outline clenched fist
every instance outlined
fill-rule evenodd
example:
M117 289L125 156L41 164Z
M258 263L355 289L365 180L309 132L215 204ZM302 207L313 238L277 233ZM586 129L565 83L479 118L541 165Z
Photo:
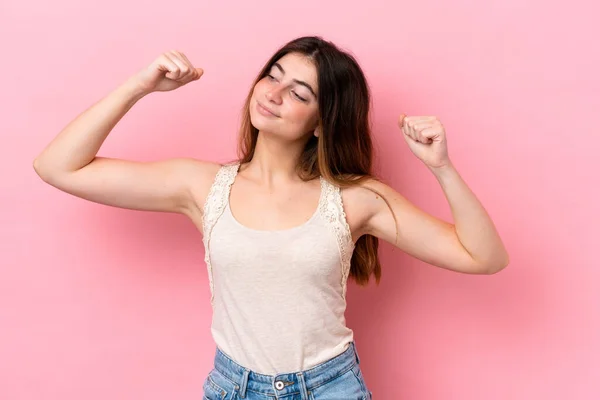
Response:
M192 81L198 80L203 74L203 69L195 67L182 52L172 50L162 54L147 67L142 70L132 78L141 90L147 93L158 91L170 91L178 88Z
M429 168L439 168L450 164L448 153L446 134L444 127L436 116L407 116L403 113L399 119L398 123L404 135L404 137L411 151Z

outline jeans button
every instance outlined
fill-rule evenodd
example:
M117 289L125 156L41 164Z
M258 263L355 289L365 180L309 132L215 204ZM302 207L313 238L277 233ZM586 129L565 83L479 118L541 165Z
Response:
M281 381L276 381L275 384L275 388L278 390L282 390L284 387L285 386L283 382Z

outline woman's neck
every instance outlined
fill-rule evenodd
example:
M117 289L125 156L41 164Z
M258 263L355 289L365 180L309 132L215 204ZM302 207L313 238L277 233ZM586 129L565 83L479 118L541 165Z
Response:
M259 132L256 146L252 160L244 168L245 174L254 180L265 184L269 186L276 184L299 180L297 169L299 159L306 144L306 140L293 142L280 140L270 137Z

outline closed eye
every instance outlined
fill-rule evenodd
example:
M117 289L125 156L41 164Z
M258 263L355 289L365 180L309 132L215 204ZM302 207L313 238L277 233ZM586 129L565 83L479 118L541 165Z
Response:
M308 100L298 95L296 92L292 91L293 95L297 98L302 101L305 101Z
M294 96L294 97L303 102L306 102L307 100L307 99L300 96L294 91L292 91L292 93ZM268 79L273 81L277 81L277 79L273 76L269 74L267 75L266 75Z

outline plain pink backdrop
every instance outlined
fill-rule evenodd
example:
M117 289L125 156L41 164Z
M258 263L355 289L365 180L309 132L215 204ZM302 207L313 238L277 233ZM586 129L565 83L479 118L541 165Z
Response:
M547 400L590 400L600 398L600 266L598 260L598 226L600 77L598 5L591 1L550 2L539 0L358 2L310 0L300 2L192 1L164 2L107 0L94 3L71 0L20 2L0 2L1 99L0 284L0 396L1 400L76 399L198 399L213 360L214 344L209 331L211 312L201 236L182 216L115 209L71 197L43 183L33 171L32 160L69 121L164 51L178 48L206 72L201 80L174 92L152 94L136 105L110 135L99 155L145 160L184 156L223 161L234 156L240 108L254 76L276 47L297 36L316 33L355 53L372 87L374 134L378 151L377 170L390 184L426 211L451 221L450 210L435 178L408 150L395 124L398 114L439 116L447 130L451 159L494 219L511 255L510 267L491 277L459 274L427 265L382 244L383 282L363 289L350 284L347 321L354 330L366 380L376 399Z

